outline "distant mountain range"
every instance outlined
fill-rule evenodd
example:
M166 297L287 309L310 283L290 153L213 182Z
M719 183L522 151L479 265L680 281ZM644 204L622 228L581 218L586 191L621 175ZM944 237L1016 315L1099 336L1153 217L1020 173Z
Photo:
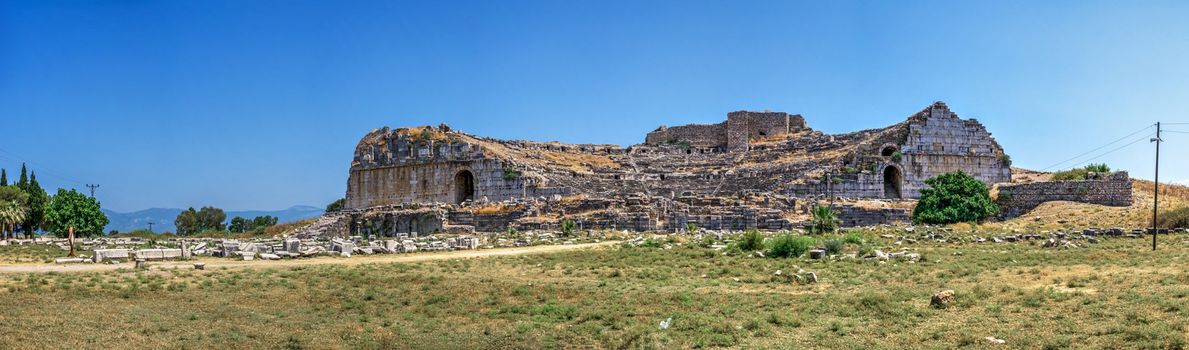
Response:
M153 208L127 213L120 213L104 209L102 210L108 217L109 223L105 228L105 233L115 229L123 233L139 229L147 229L149 221L153 223L153 232L175 232L174 219L185 209L171 208ZM316 217L323 215L324 209L311 206L294 206L283 210L269 211L256 210L242 211L226 211L228 222L237 215L249 219L259 216L269 215L277 217L279 222L282 223Z

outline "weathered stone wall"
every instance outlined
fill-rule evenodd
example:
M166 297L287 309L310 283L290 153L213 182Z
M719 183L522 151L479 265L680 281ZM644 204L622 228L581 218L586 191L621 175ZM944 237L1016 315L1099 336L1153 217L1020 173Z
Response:
M654 131L647 134L645 143L649 145L661 145L671 143L687 142L695 148L711 148L724 147L730 151L747 151L750 141L772 136L783 135L790 132L807 128L804 118L799 115L790 115L784 112L770 112L737 111L729 113L725 122L711 125L694 124L671 127L661 127Z
M920 190L928 186L923 182L929 178L949 172L962 171L989 185L1011 182L1010 163L1001 148L981 123L974 119L962 120L943 103L938 102L909 119L907 140L900 147L903 156L901 161L904 179L901 189L905 198L919 198Z
M1018 184L1001 184L998 188L998 197L996 201L1000 208L1000 216L1004 218L1016 217L1024 214L1045 202L1054 201L1066 201L1113 206L1129 206L1133 203L1132 188L1132 183L1127 172L1121 171L1107 175L1100 179L1073 181L1055 181Z
M783 135L793 130L806 128L804 120L800 115L792 116L784 112L768 112L736 111L728 114L727 122L727 149L732 152L747 151L751 141L768 136Z
M435 208L422 208L420 209L405 209L377 210L351 213L346 215L349 220L346 224L351 235L378 237L393 237L403 234L411 236L421 236L440 232L447 223L445 211Z
M359 209L378 206L412 203L444 203L457 204L467 200L480 201L484 199L495 201L538 196L564 195L570 193L570 187L541 187L538 178L525 177L515 167L500 160L490 158L478 145L451 140L420 137L418 132L405 129L390 130L386 128L374 131L363 138L357 147L348 180L345 209ZM611 153L614 149L591 145L576 145L596 151ZM432 136L450 135L438 132Z
M652 132L646 135L645 143L651 145L661 145L671 143L687 142L692 146L698 148L707 148L720 147L726 144L726 123L719 123L717 124L693 124L670 127L663 126Z
M910 210L899 208L866 208L858 206L848 205L841 205L834 208L838 218L842 227L864 227L885 224L911 222Z

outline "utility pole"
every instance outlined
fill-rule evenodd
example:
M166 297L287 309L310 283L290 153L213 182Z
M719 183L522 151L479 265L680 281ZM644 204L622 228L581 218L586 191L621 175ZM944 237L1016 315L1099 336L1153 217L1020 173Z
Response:
M1152 225L1152 250L1156 251L1158 228L1157 224L1159 185L1159 152L1161 140L1161 127L1160 122L1156 122L1156 137L1151 139L1150 142L1156 143L1154 186L1154 199Z
M91 197L94 198L95 196L94 197L95 190L101 185L97 184L87 184L86 187L88 187L90 190Z
M151 221L146 224L148 224L150 233L154 233L153 232L152 226L154 225L154 222L151 222Z

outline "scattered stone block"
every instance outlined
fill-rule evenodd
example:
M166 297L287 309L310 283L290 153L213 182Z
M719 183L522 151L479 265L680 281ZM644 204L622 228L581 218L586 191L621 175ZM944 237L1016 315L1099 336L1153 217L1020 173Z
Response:
M59 258L55 259L55 263L58 264L67 264L82 263L86 260L85 259L76 257L72 258Z

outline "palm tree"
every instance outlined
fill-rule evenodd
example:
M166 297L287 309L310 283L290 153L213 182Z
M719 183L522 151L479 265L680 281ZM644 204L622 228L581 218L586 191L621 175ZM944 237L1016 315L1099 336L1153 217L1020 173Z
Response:
M10 234L15 233L15 225L24 221L28 213L26 209L18 203L10 201L0 202L0 238L8 239Z

